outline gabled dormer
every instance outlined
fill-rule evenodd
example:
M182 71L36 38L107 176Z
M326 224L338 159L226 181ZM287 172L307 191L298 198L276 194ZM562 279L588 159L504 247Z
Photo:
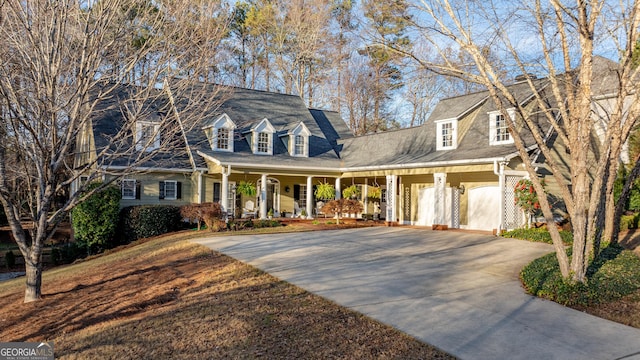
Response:
M452 150L457 148L458 140L458 118L452 118L448 119L439 120L435 121L436 131L436 150Z
M300 122L296 127L281 136L287 148L290 155L297 157L309 157L309 140L310 132L304 123Z
M236 128L236 124L232 121L228 115L224 113L211 123L203 128L213 150L215 151L234 152L234 132Z
M247 132L247 139L251 147L253 154L260 155L273 155L273 134L275 133L275 129L268 119L266 117L248 131Z

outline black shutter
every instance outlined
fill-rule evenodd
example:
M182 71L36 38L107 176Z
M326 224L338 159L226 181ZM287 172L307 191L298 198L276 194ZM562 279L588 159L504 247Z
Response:
M300 199L300 185L296 184L294 186L294 201L299 201Z
M181 199L182 195L182 184L181 182L177 182L176 184L177 190L177 194L176 199Z
M135 197L137 200L141 199L141 182L137 180L136 179L135 188Z
M160 181L159 184L159 199L164 199L165 190L165 186L164 181Z
M120 190L120 198L122 199L123 190L122 189L122 182L121 180L117 180L116 183L118 187Z
M221 192L221 183L217 182L216 181L213 185L213 202L220 202Z

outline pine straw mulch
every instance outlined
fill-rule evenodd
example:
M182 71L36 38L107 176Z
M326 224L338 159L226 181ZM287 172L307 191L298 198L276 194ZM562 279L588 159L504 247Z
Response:
M452 357L401 332L275 278L254 268L198 245L187 242L184 235L171 235L135 244L88 261L51 270L45 273L43 281L43 298L41 302L22 304L24 279L0 283L0 340L5 341L31 341L54 340L56 359L148 359L173 358L194 359L239 358L371 359L375 358L448 359Z

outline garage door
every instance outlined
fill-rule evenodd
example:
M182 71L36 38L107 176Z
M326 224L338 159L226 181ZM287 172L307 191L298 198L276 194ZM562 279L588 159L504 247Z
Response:
M486 186L482 187L472 188L468 190L468 222L467 229L488 230L497 229L500 222L499 215L500 217L500 202L501 196L499 186Z

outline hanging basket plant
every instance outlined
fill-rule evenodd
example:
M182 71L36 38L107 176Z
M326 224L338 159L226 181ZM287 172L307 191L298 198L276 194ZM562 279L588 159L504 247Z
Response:
M372 202L379 202L381 198L381 188L377 186L372 186L368 188L367 195L367 199Z
M344 189L342 193L344 199L353 199L358 198L360 194L360 190L357 185L354 184Z
M256 189L256 185L251 182L244 181L240 181L238 185L236 187L236 192L243 195L252 197L256 195L257 191Z
M314 195L317 201L318 200L331 200L335 198L335 187L332 185L326 182L322 183L322 181L316 188Z

